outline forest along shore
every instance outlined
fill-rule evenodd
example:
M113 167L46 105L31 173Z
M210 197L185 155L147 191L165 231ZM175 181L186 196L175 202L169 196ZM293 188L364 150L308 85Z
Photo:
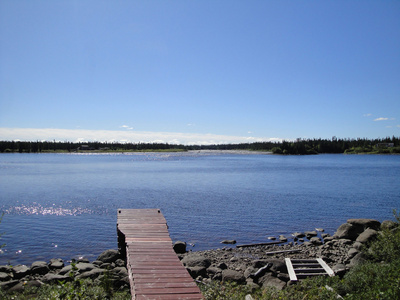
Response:
M361 248L374 240L382 229L398 230L397 223L390 221L381 222L371 219L349 219L337 229L334 235L324 234L322 229L311 231L293 233L291 237L278 237L285 244L263 245L239 245L235 248L225 247L220 249L201 251L186 251L186 243L177 241L174 245L174 249L191 276L200 284L209 284L212 280L223 281L232 281L257 287L275 287L280 290L291 284L284 258L299 259L322 258L332 269L337 275L342 276L353 267L365 261L366 257ZM81 279L89 278L100 284L105 276L116 289L129 289L129 281L125 258L121 256L118 250L105 250L95 261L91 262L84 258L74 261L67 266L62 259L53 259L48 262L42 261L33 262L31 266L21 265L12 266L8 265L0 266L0 288L12 292L19 292L29 287ZM229 244L236 241L224 241Z

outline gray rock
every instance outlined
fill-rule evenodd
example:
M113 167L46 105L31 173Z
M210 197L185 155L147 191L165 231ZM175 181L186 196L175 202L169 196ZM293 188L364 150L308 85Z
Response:
M222 271L222 280L225 281L233 281L239 283L244 283L246 280L243 274L243 273L234 270L228 269Z
M29 268L25 265L16 265L18 266L14 266L13 269L14 278L16 279L20 279L30 274L30 268Z
M12 272L12 268L8 265L0 265L0 272L3 272L8 273Z
M286 285L286 282L279 279L280 278L274 277L271 273L267 273L262 277L258 281L261 286L265 288L269 287L273 287L279 290L283 290Z
M236 240L224 240L220 242L223 244L236 244Z
M115 262L116 267L125 267L125 261L121 259L117 259Z
M1 272L0 273L0 281L8 281L12 278L11 277L9 273Z
M96 260L91 263L94 264L96 266L100 266L104 263L102 261Z
M280 235L279 238L280 241L283 242L287 242L287 238L283 235Z
M274 259L270 259L269 258L268 263L272 263L272 266L270 268L271 271L275 273L281 272L283 273L287 273L288 271L287 272L286 262L285 264L284 260Z
M77 263L76 266L78 272L81 273L87 272L92 270L96 268L96 266L90 263L80 262L81 263Z
M350 259L354 257L355 255L359 253L359 251L357 249L353 248L351 248L348 252L348 256Z
M332 267L332 271L337 275L341 277L347 272L347 269L345 265L343 264L337 264Z
M62 275L50 273L49 273L45 275L44 275L42 279L43 282L48 283L57 283L60 281L71 281L72 279L70 276L66 275Z
M36 275L34 274L42 275L47 274L50 270L46 262L44 261L37 261L33 263L32 264L30 270L31 270L31 274Z
M293 236L297 238L301 238L305 237L305 233L301 232L296 232L292 234Z
M72 271L72 266L70 265L63 267L59 272L60 275L70 274L68 273Z
M186 243L181 241L178 241L174 243L173 248L175 252L175 253L179 254L186 253Z
M195 266L193 267L187 267L187 269L192 278L195 279L200 276L203 277L205 277L207 273L206 268L202 266Z
M0 289L7 290L19 283L19 281L17 280L9 280L11 281L1 282L0 283Z
M9 292L18 292L18 293L22 292L27 288L35 287L39 287L43 285L43 283L37 280L29 280L31 281L24 282L20 282L9 289Z
M311 239L311 238L316 236L318 235L317 231L306 231L304 232L307 238L307 239Z
M363 230L363 229L353 225L349 223L345 223L339 226L339 227L333 236L336 239L349 239L353 241L355 241L358 236Z
M126 267L117 267L113 269L112 268L112 273L116 274L118 277L123 278L127 276L128 276L128 272Z
M181 262L186 266L189 267L195 267L199 266L207 268L211 265L211 260L203 256L195 254L196 255L189 255L183 258Z
M366 229L369 228L376 230L379 230L381 225L382 224L378 221L373 219L350 219L346 222L358 228L359 231L362 232Z
M354 267L355 266L363 263L366 262L366 257L364 253L360 252L354 256L350 261L349 265L347 266L352 267Z
M83 273L82 273L75 278L80 279L87 279L85 278L95 279L101 275L104 274L104 269L96 268L95 268Z
M118 259L121 258L119 253L118 250L110 249L111 250L107 250L100 254L96 260L102 261L104 263L110 263L114 262Z
M215 267L210 267L206 269L207 273L207 274L211 275L213 275L209 277L212 277L214 275L220 273L222 273L222 269Z
M351 246L355 249L361 251L363 246L364 245L360 242L353 242L355 243Z
M51 259L49 265L48 265L51 270L58 269L62 269L65 265L64 266L64 261L61 259Z
M315 236L311 238L310 241L312 244L317 245L322 245L322 242L320 238Z
M223 262L218 264L217 263L217 267L221 269L222 270L226 269L229 267Z
M377 237L378 233L376 230L368 228L369 229L367 229L357 237L356 242L365 243L363 244L368 243L375 239Z
M246 279L250 277L251 275L256 273L258 270L258 269L251 266L249 267L247 267L244 273L244 275Z

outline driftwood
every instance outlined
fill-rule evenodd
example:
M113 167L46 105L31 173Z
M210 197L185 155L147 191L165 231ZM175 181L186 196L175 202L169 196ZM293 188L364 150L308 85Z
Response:
M239 245L235 246L238 248L251 247L259 246L272 245L284 243L285 242L280 241L276 241L276 242L259 243L251 244L247 244Z
M273 264L272 263L268 263L267 265L259 269L255 273L250 275L250 278L256 279L264 275L269 268L270 270L270 266L271 268Z
M277 251L267 252L264 254L269 255L284 253L288 253L299 252L302 250L298 249L294 249L290 250L283 250Z

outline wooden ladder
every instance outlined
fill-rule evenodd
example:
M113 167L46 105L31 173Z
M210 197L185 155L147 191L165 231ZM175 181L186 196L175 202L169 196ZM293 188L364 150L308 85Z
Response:
M331 268L324 262L322 258L312 259L295 259L285 258L286 264L291 281L298 281L299 279L303 279L310 276L317 276L324 275L335 276L335 274Z

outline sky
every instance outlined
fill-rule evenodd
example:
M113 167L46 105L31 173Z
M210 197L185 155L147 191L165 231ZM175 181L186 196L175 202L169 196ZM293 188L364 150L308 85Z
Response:
M400 136L400 1L366 1L338 0L332 1L204 0L126 1L78 0L60 1L1 0L0 5L0 140L120 141L125 142L164 142L182 144L204 144L324 138L384 138L388 136Z

